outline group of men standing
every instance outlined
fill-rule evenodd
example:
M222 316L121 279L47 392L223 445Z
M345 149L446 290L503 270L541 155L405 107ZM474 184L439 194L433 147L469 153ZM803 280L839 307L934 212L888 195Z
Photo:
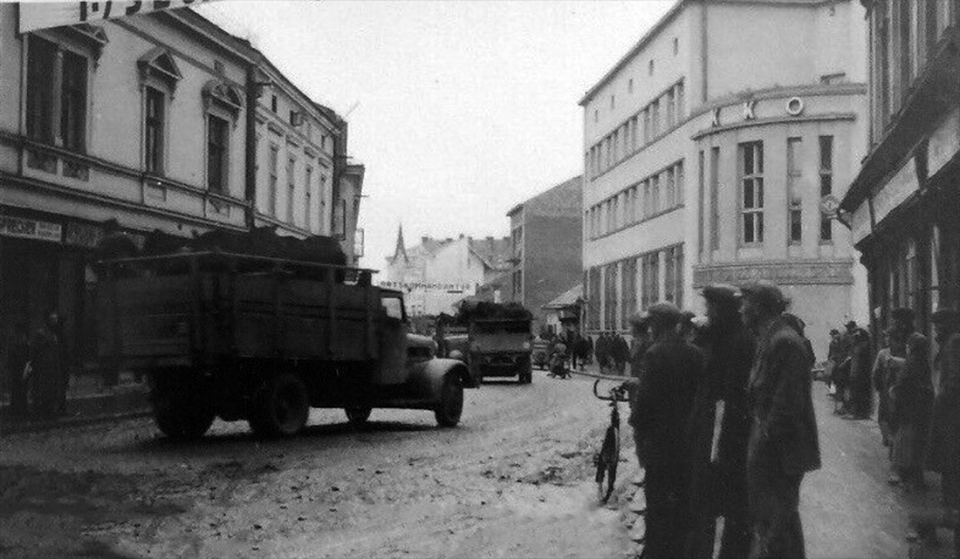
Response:
M626 364L630 358L630 348L624 337L615 332L604 332L598 337L595 348L595 353L601 374L612 374L623 375L626 368Z
M646 472L644 487L647 499L645 558L712 558L717 517L724 516L720 558L790 558L806 556L799 512L799 490L804 473L820 468L820 450L811 394L811 371L814 359L809 343L803 336L803 321L785 312L788 303L778 287L764 281L739 289L721 284L704 288L708 324L694 336L684 336L682 312L671 303L657 303L633 321L634 336L640 340L633 355L632 371L639 381L633 390L630 422L634 432L638 460Z

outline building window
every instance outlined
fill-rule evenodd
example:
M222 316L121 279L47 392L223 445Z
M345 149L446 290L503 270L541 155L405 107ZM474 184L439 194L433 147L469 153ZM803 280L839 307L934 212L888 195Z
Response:
M672 41L673 47L673 54L676 55L679 53L679 42L678 38L674 37Z
M802 138L796 137L787 138L787 180L789 244L794 245L801 245L802 239Z
M610 330L614 330L618 328L617 317L617 275L618 263L613 263L604 267L604 329Z
M622 303L621 324L625 325L629 324L630 318L636 311L636 290L637 258L630 258L623 261L621 265L621 299Z
M820 160L820 192L821 198L832 195L832 184L833 136L819 136ZM832 242L832 219L822 215L820 229L820 238L821 242Z
M905 0L899 1L899 26L900 44L898 60L900 67L900 84L899 91L901 105L905 100L913 78L912 51L912 29L913 27L912 14L915 2L909 2Z
M276 94L271 95L271 111L275 113L278 113L278 98Z
M146 171L155 174L163 174L164 135L165 113L165 94L153 87L145 87L145 106L145 156L144 160Z
M664 209L669 209L675 207L677 204L677 196L675 178L675 173L673 168L668 168L665 173L665 197L666 197Z
M279 147L271 143L269 151L269 181L268 204L268 212L271 216L276 217L278 212L277 208L278 188L279 162Z
M319 205L319 211L318 224L322 235L326 232L326 221L325 202L327 198L326 193L327 176L320 174L319 195L320 200Z
M596 124L599 120L599 113L598 109L595 109L594 114L594 121Z
M642 308L646 309L652 304L660 301L659 290L659 252L654 252L641 255L641 302Z
M719 250L720 227L719 216L719 171L720 147L712 147L710 157L709 191L710 215L710 250Z
M659 134L660 129L659 114L659 99L651 103L651 121L652 129L651 133L653 138L656 138Z
M296 186L296 178L295 174L296 168L296 158L292 156L288 158L286 173L288 181L287 210L288 221L291 225L295 224L294 215L294 205Z
M312 232L312 219L313 199L312 195L313 185L313 167L307 166L305 170L305 198L304 217L305 229Z
M650 107L643 109L643 122L644 132L643 136L644 144L649 144L652 138L651 120Z
M227 166L229 139L228 135L230 126L227 120L218 117L214 115L207 115L208 126L207 135L207 186L210 191L224 193L227 188Z
M665 128L668 130L672 128L675 124L675 91L672 89L666 93L666 124Z
M886 5L880 4L879 8L876 41L879 82L877 89L878 103L880 114L880 125L877 131L877 137L881 136L884 128L889 121L891 110L890 96L891 96L889 44L890 36L890 20Z
M635 151L638 147L638 134L639 120L637 116L634 116L631 120L631 142L632 150Z
M681 122L683 120L685 112L684 87L682 80L676 87L676 116L677 122Z
M651 59L648 63L648 75L652 76L654 73L655 65L654 60Z
M517 302L522 304L523 300L523 275L522 270L516 270L513 274L513 301Z
M610 98L610 106L611 110L615 109L615 95L611 95Z
M631 77L628 81L628 93L633 93L633 85L634 83L632 78Z
M66 149L78 152L85 152L88 61L86 57L67 50L62 50L54 43L31 35L28 39L26 128L28 137L44 143L60 145ZM54 109L59 106L59 116Z
M644 218L648 218L652 214L651 209L651 203L652 199L651 192L651 179L648 179L643 182L643 189L642 214Z
M702 260L702 258L705 248L705 198L706 200L705 191L705 159L704 150L698 151L698 175L697 179L698 193L698 252Z
M764 203L763 166L763 147L762 142L739 143L740 159L741 193L741 243L746 244L763 243L763 207Z
M660 178L657 174L650 178L652 184L651 189L652 195L651 204L651 215L655 215L661 211L661 191Z

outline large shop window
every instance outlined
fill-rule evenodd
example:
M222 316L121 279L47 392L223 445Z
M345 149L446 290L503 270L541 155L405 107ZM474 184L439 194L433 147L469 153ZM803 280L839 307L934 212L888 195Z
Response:
M802 138L798 137L787 138L787 183L788 205L788 223L789 231L788 244L793 245L800 245L802 241L802 204L803 200L802 183Z
M288 160L286 172L288 184L287 201L287 220L291 225L295 225L295 217L296 181L296 158L292 156L288 158Z
M268 212L272 217L277 217L277 201L278 193L279 165L279 147L275 144L270 144L269 151L269 159L268 163L269 167L268 198Z
M615 330L618 328L617 321L617 277L618 263L613 263L604 267L604 329L609 330Z
M588 270L586 274L588 299L587 316L588 328L594 331L600 330L601 291L601 276L599 267L593 267Z
M832 195L833 191L833 136L819 136L820 162L820 192L821 198ZM820 231L820 238L821 242L826 243L832 242L832 219L823 215L821 218Z
M44 143L59 145L67 149L78 152L85 152L88 58L69 50L62 50L56 43L31 35L28 42L26 117L27 136Z
M621 277L622 308L621 319L621 324L628 325L631 317L636 311L636 290L637 258L630 258L622 262Z
M740 156L741 192L741 242L746 245L762 243L764 231L763 226L764 191L763 176L763 142L751 142L739 145Z
M710 217L710 250L719 250L719 233L720 229L719 220L719 171L720 147L712 147L710 154L710 168L709 177L710 185L709 189Z

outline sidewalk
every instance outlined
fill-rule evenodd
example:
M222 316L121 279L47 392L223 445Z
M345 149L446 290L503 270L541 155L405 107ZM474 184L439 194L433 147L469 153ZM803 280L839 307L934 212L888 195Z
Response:
M4 396L0 401L0 435L14 433L44 430L63 426L92 423L148 414L150 409L147 384L137 382L130 374L122 373L118 385L114 387L104 387L99 375L80 375L71 379L71 383L67 393L67 412L63 415L52 419L22 418L15 418L11 416L9 397Z
M901 559L908 557L909 514L938 504L940 496L939 476L927 474L929 489L924 493L911 494L887 484L890 468L886 447L882 446L880 431L875 420L845 420L832 414L833 404L823 383L817 382L814 386L814 402L819 430L823 467L805 477L801 491L801 512L809 558L861 557ZM938 548L924 547L922 558L953 557L953 535L941 530Z

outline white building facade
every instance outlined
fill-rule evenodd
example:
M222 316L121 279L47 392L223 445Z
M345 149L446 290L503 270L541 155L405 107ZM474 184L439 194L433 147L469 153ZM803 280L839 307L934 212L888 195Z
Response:
M758 279L774 280L793 300L792 311L805 320L819 357L825 352L829 330L848 320L867 318L864 275L851 244L849 231L820 206L832 210L866 150L866 34L862 8L858 2L680 1L584 97L584 285L587 331L627 330L629 316L653 303L667 300L699 312L703 303L695 290L711 283L741 284Z

